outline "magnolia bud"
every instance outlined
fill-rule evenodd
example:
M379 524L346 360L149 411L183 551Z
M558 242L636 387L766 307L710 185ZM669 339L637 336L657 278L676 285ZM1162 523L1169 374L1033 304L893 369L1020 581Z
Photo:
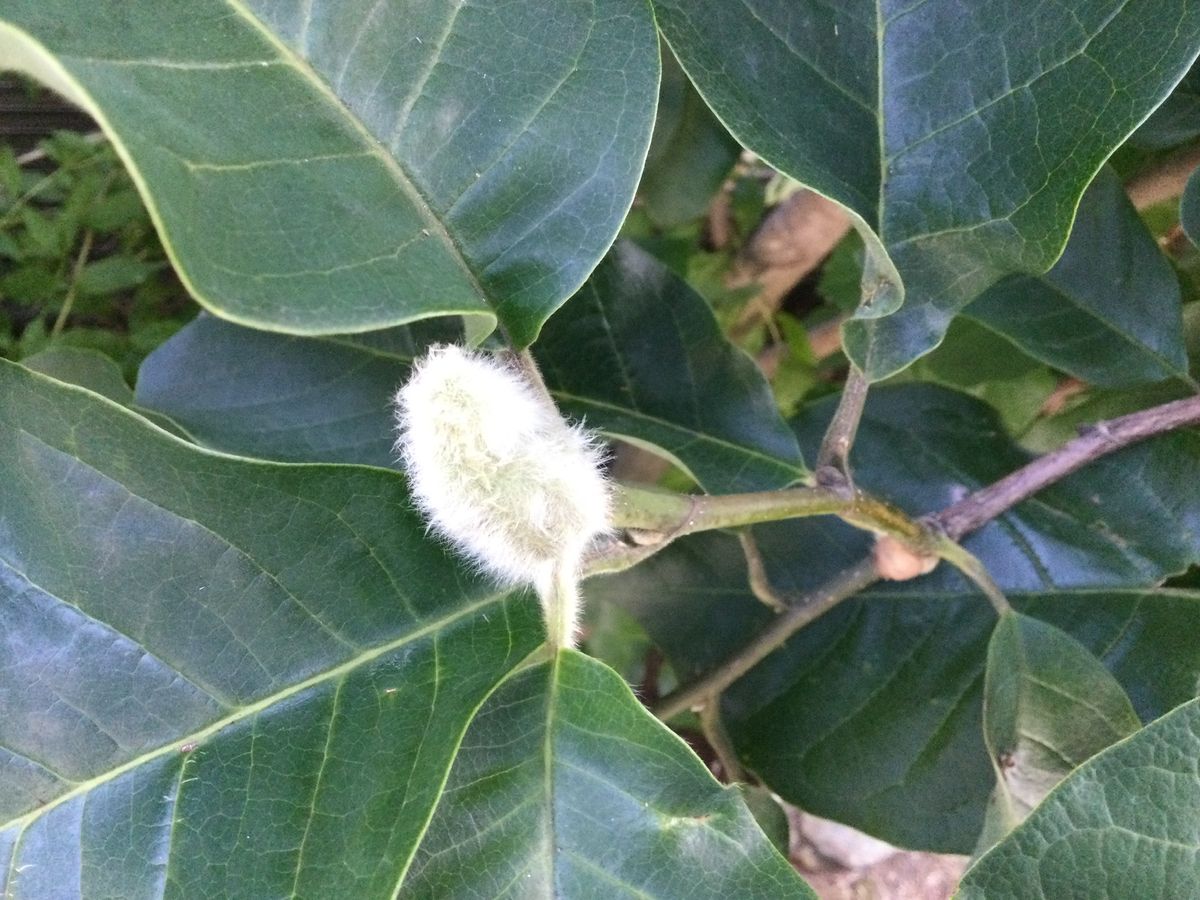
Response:
M609 491L601 469L602 453L590 434L566 423L551 402L518 371L493 357L450 344L432 348L415 366L412 375L395 397L399 435L396 446L409 476L413 497L432 528L474 561L480 569L509 584L532 584L540 594L550 642L559 647L573 644L578 610L577 585L582 557L591 542L609 528Z

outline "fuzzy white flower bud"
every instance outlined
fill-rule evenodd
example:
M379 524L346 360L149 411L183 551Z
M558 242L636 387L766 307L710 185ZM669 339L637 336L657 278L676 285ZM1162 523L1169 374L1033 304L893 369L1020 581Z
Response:
M416 363L410 379L397 393L398 449L408 474L414 498L432 528L489 573L505 583L532 583L541 597L549 639L555 646L571 646L577 628L579 571L584 552L596 537L609 529L609 489L601 470L602 454L591 435L566 423L553 405L520 372L492 356L442 344Z

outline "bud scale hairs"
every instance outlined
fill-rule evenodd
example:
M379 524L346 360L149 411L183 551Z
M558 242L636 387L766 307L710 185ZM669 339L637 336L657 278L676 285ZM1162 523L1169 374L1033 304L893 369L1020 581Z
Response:
M578 605L577 585L583 554L594 539L608 530L610 493L601 469L602 454L595 440L584 430L567 424L550 401L519 372L493 356L441 344L416 363L410 379L397 393L398 450L409 477L414 498L431 527L487 572L506 584L532 584L540 594L551 642L560 647L573 644Z

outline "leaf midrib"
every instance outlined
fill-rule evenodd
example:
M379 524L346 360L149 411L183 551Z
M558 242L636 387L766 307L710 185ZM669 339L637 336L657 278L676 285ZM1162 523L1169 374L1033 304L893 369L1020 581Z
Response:
M82 782L72 789L24 815L0 823L0 832L16 825L22 831L39 818L59 806L154 760L174 752L182 745L199 744L228 727L249 718L317 685L340 678L373 661L406 645L420 640L492 606L499 604L512 595L510 591L485 597L429 622L403 636L360 653L333 667L241 707L203 728L189 734L182 735L163 745Z
M554 751L561 657L561 651L555 654L550 666L548 682L545 718L545 730L543 738L543 781L544 829L547 855L553 860L557 849L556 832L556 806L555 761ZM557 864L552 864L549 877L552 894L557 897Z
M259 33L269 46L273 47L280 57L311 83L327 102L339 110L355 132L362 138L373 155L379 159L407 195L423 218L433 226L450 251L450 255L460 266L478 297L494 311L488 295L462 247L439 216L408 170L362 122L307 61L281 40L240 0L224 0L227 6Z

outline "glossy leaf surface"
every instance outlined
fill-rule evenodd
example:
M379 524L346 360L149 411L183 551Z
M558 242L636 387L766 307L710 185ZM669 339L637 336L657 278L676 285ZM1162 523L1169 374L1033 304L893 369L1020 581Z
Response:
M1056 784L1089 758L1140 728L1141 723L1122 687L1091 652L1058 628L1018 612L1002 615L989 641L983 703L985 744L997 774L997 787L993 794L980 846L988 847L1023 820Z
M1190 897L1200 892L1200 870L1195 863L1200 850L1200 784L1195 763L1200 754L1200 701L1194 699L1086 763L1056 789L1029 819L967 872L956 897L966 900L1023 900L1030 897L1081 898Z
M550 321L534 351L560 407L596 429L637 440L673 457L711 491L778 487L805 474L796 441L776 411L766 384L750 359L727 343L704 301L664 267L631 244L620 243L576 297ZM367 335L304 339L260 333L202 317L163 345L143 364L138 383L138 402L172 416L206 443L225 450L276 459L352 461L388 466L394 459L390 396L406 376L412 356L430 341L451 339L451 333L399 329Z
M451 2L270 2L266 0L198 0L184 4L115 0L82 5L66 0L13 0L0 8L0 50L5 66L28 72L94 115L113 140L143 193L173 262L199 301L224 318L299 335L364 331L440 314L463 313L502 323L517 343L531 342L545 318L576 290L610 244L630 204L650 136L660 67L651 11L643 0L555 0L551 3Z
M1194 65L1167 98L1130 138L1129 144L1141 149L1151 151L1168 149L1200 136L1200 66Z
M274 460L344 462L388 466L396 461L391 403L396 389L407 377L411 362L429 343L460 338L460 330L446 322L421 323L366 334L304 338L253 330L202 314L153 351L140 368L136 394L139 403L180 421L202 445L238 454Z
M812 898L789 867L764 838L736 788L718 786L681 741L670 739L613 671L577 653L565 652L556 661L527 670L508 681L488 700L465 737L439 809L414 860L409 890L413 896L442 897L559 896L565 897Z
M39 352L21 360L23 366L33 371L39 372L57 380L87 388L121 405L129 406L133 401L133 391L124 380L119 367L113 360L98 351L66 346L55 346Z
M623 242L556 319L533 350L562 409L607 431L659 448L687 469L708 492L721 493L782 487L806 474L796 440L780 417L767 384L754 362L725 338L704 300L660 263L631 243Z
M1200 50L1200 9L1175 0L1106 0L1081 4L876 0L832 4L754 0L654 0L661 29L687 72L730 131L769 163L855 212L875 251L863 285L870 304L844 331L847 351L872 378L883 378L935 346L955 312L1003 274L1045 271L1061 253L1079 197L1102 163L1172 89ZM888 283L886 256L895 264L908 299L899 313L900 285Z
M533 872L550 891L616 879L640 896L690 897L685 875L711 865L751 896L808 896L801 882L760 832L737 794L720 788L688 749L640 707L619 678L596 663L568 653L551 668L530 655L543 641L537 604L525 595L500 593L469 574L424 533L398 473L356 466L292 466L253 462L197 450L92 394L0 362L0 611L7 649L0 663L5 708L0 729L0 886L9 897L388 897L416 890L439 850L479 839L483 822L445 791L482 770L520 764L541 787L536 823L511 818L487 824L494 868ZM441 869L462 884L485 876L475 859L448 856ZM519 747L494 745L487 734L506 728L538 738ZM624 860L599 855L615 827L622 831ZM605 809L607 819L571 814Z
M1003 279L966 307L966 314L1011 339L1027 353L1090 384L1116 388L1188 376L1188 359L1184 344L1180 286L1175 273L1110 170L1103 170L1083 198L1063 257L1043 276L1013 276Z

